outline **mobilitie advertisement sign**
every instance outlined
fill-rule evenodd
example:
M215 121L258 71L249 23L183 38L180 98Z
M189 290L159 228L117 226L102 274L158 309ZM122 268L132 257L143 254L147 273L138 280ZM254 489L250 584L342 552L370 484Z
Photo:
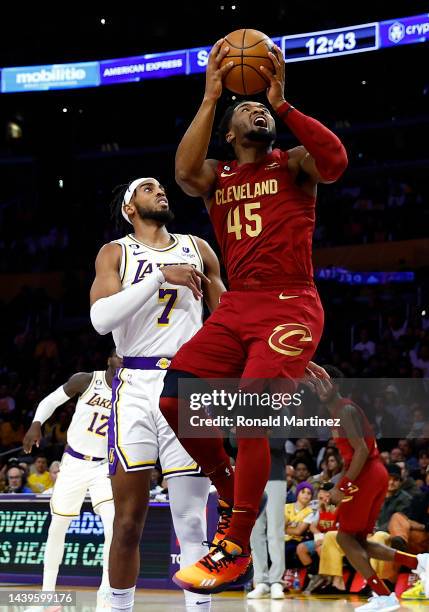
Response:
M82 62L76 63L45 65L11 68L3 68L2 73L1 91L5 93L29 91L41 91L59 89L92 87L100 85L99 62Z

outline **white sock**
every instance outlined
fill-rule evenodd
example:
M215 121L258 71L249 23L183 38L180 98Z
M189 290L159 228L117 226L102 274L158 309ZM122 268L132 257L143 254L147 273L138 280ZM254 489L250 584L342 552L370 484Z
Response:
M208 553L208 547L201 543L207 539L207 530L206 507L210 485L210 481L206 477L186 476L179 476L168 479L168 485L171 513L176 534L180 544L180 568L186 567L194 563ZM211 599L210 595L201 595L184 590L186 608L187 612L206 612L210 611Z
M62 560L64 552L64 548L65 536L73 517L66 517L53 514L49 529L44 558L43 584L42 591L54 591L60 564Z
M186 612L209 612L211 609L211 595L200 595L184 590L185 602Z
M99 589L108 589L110 585L109 580L109 555L113 532L114 508L113 501L111 502L102 503L98 508L98 513L102 520L104 532L103 562L103 567L102 580Z
M112 587L110 588L111 596L111 612L132 612L134 604L135 586L127 589L117 589Z

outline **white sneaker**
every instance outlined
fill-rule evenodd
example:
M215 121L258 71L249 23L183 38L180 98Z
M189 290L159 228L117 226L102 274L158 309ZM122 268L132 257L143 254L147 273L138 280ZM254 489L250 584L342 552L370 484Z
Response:
M271 592L270 588L267 584L263 583L258 583L255 588L247 594L247 598L250 599L261 599L270 597Z
M423 553L417 555L418 565L416 569L412 571L420 576L419 577L422 581L423 586L426 597L429 597L429 553Z
M284 595L283 586L281 583L273 583L270 588L271 598L276 600L280 599L284 599Z
M400 603L395 594L396 593L392 593L388 596L378 596L376 595L370 598L367 603L354 609L354 612L379 612L377 611L389 612L400 609Z

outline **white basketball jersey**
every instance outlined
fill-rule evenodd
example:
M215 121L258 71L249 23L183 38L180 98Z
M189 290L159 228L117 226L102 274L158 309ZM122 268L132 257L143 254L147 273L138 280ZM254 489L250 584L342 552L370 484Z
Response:
M202 300L196 300L189 288L165 283L147 301L136 314L128 318L125 323L112 332L118 356L151 357L158 356L170 358L174 356L178 349L201 328L203 311ZM170 265L191 264L199 271L203 272L203 262L195 241L190 235L172 235L173 242L170 246L160 249L152 248L136 240L134 236L128 235L114 242L121 245L122 251L120 273L123 289L137 283L143 283L160 267Z
M107 427L111 409L112 389L107 384L104 371L95 371L87 389L79 396L74 414L67 433L67 441L73 450L85 455L102 458L107 458Z

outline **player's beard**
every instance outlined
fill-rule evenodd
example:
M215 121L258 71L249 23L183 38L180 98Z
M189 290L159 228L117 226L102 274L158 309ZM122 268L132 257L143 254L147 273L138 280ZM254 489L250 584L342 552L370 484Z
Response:
M273 144L276 138L276 130L272 129L268 130L254 128L245 134L245 137L250 141L255 143L259 143L269 145Z
M165 225L173 221L175 217L173 212L169 209L153 210L148 210L137 208L137 212L139 216L142 220L153 220L160 223L160 224Z

